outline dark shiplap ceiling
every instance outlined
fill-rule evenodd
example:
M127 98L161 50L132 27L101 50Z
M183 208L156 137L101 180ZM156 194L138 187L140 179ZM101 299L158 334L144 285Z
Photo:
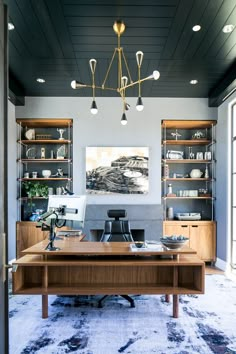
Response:
M142 97L208 97L210 106L218 106L226 94L236 86L236 28L230 33L226 34L221 31L225 24L236 24L236 0L123 0L117 1L101 0L5 0L9 13L9 19L16 28L9 32L9 64L10 92L16 103L23 102L25 96L91 96L91 89L72 90L70 83L74 79L91 84L91 76L88 59L94 58L98 61L96 71L96 83L101 84L114 49L117 45L117 38L112 28L115 20L124 20L127 29L121 38L121 44L124 49L133 80L137 79L136 51L142 50L144 54L141 77L149 76L156 68L161 74L159 81L146 81L142 86ZM127 96L137 96L137 88L127 90ZM107 91L97 91L96 96L107 96L111 94ZM117 77L116 68L112 69L110 82ZM193 32L192 27L197 24L201 25L200 32ZM35 81L39 77L45 78L46 83L40 84ZM198 85L189 85L190 79L198 79Z

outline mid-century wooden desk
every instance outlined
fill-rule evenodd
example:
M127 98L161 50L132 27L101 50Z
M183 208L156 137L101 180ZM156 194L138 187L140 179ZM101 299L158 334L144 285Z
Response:
M173 297L173 317L178 318L178 294L204 294L205 263L197 257L196 252L187 247L180 250L164 250L160 245L159 249L132 250L129 243L113 242L109 243L93 242L80 242L75 238L66 238L59 241L55 241L55 245L61 248L57 251L45 251L47 240L43 241L23 251L25 255L14 262L18 269L13 274L13 294L42 294L42 318L48 318L48 295L54 294L59 295L78 295L113 294L117 295L126 294L166 294L166 301L171 293Z

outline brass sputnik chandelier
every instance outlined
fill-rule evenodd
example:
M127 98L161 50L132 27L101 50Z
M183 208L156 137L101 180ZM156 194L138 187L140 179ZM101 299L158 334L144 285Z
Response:
M113 26L113 28L118 38L118 43L117 48L114 49L113 55L110 62L103 82L101 86L95 85L95 72L97 63L96 59L90 59L89 63L91 71L92 77L92 84L86 84L75 80L71 82L71 86L73 89L88 88L92 88L92 94L93 98L91 108L91 114L97 114L98 110L95 98L95 90L98 89L116 91L120 96L122 98L123 112L121 120L121 124L125 125L127 124L127 120L125 112L130 109L130 105L126 101L126 89L138 84L138 98L136 108L138 111L142 111L144 107L143 104L141 94L141 83L147 80L155 80L159 79L160 75L159 71L155 70L151 75L145 78L141 79L141 67L144 54L140 50L136 54L136 58L138 70L138 80L134 82L131 77L130 72L125 55L123 49L120 45L120 36L124 33L125 29L125 24L121 21L116 21ZM113 62L117 54L118 69L117 78L118 76L117 88L107 87L106 84ZM124 68L127 76L123 76Z

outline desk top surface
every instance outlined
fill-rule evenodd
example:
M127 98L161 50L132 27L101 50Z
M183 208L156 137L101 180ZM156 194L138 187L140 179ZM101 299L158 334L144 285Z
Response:
M132 243L126 242L81 242L81 237L71 237L67 238L63 238L60 240L55 240L54 246L60 248L54 251L50 251L45 249L49 241L47 240L42 241L29 248L28 248L21 252L24 254L51 255L49 256L58 255L97 255L95 256L104 255L141 255L167 255L196 254L196 251L188 247L183 247L182 249L172 250L167 249L160 244L154 245L150 245L150 247L145 248L141 249L132 247Z

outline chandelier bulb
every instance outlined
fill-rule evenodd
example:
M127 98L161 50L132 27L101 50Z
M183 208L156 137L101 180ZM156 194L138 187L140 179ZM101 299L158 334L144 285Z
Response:
M160 75L159 71L155 70L154 72L153 70L153 76L154 80L155 80L159 79Z
M122 114L121 123L122 125L126 125L127 123L127 119L125 113Z
M142 111L144 108L143 101L142 103L142 98L139 96L137 101L136 108L138 111Z
M97 106L95 100L92 101L91 109L90 110L93 115L97 114L98 111Z

